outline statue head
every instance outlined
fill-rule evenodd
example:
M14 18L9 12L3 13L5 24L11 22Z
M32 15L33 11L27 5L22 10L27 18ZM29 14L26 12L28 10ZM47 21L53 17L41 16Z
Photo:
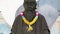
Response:
M36 0L24 0L24 4L23 5L26 11L34 11L36 8L36 4L37 6Z

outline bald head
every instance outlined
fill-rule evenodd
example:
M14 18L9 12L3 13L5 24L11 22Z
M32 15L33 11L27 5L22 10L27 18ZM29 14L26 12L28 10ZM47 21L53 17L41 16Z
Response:
M25 10L32 11L36 9L36 0L24 0L24 5L23 3Z
M24 2L36 2L36 0L24 0Z

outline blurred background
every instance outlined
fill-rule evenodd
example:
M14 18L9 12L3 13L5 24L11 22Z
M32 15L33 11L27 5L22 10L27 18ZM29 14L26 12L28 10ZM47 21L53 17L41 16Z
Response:
M12 31L10 31L15 18L16 17L18 16L16 15L20 15L18 14L24 10L23 5L24 0L0 0L0 34L8 34ZM60 26L59 28L60 24L60 3L59 5L60 1L60 0L36 0L37 2L37 9L39 12L40 14L41 12L42 16L43 14L47 22L49 28L51 32L51 34L60 34Z

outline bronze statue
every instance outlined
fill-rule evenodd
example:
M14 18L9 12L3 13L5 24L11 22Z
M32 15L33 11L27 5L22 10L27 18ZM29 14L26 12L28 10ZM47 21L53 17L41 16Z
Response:
M24 0L24 4L23 5L25 9L24 12L20 13L21 14L17 16L14 22L11 30L11 34L50 34L50 31L48 27L45 19L44 16L43 16L36 11L36 7L37 3L36 5L36 0Z

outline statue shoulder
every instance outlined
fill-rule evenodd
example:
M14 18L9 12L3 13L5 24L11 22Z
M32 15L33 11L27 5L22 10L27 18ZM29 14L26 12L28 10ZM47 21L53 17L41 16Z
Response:
M19 15L14 18L20 20L21 19L21 15Z
M41 14L37 15L40 17L38 18L43 18L45 17Z

